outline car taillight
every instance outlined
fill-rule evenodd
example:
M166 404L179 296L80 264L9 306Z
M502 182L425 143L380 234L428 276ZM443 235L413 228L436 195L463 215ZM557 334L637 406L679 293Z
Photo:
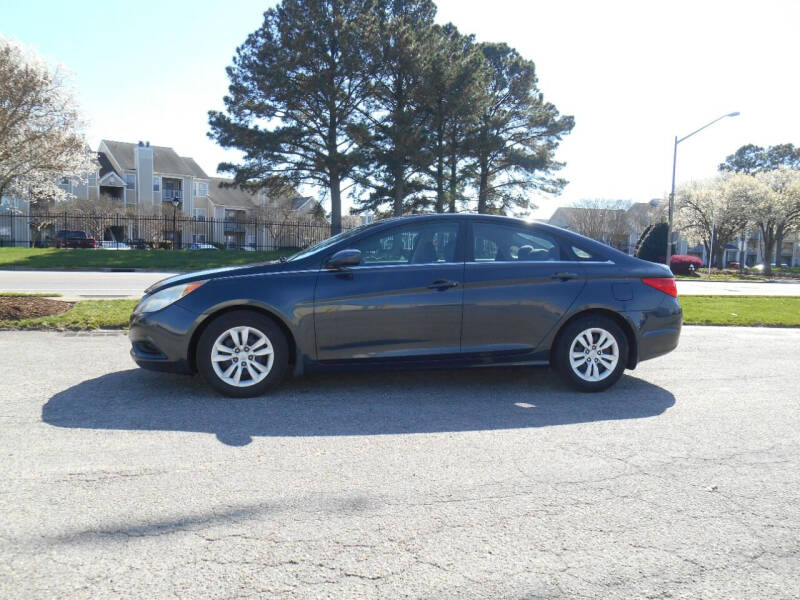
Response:
M674 278L670 277L663 277L661 278L643 278L641 281L645 284L658 290L673 297L677 297L678 296L676 284Z

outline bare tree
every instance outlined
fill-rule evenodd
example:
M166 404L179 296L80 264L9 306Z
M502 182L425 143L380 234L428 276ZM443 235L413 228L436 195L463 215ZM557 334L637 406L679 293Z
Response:
M626 211L630 206L631 202L620 200L586 199L573 204L573 210L569 211L570 229L585 236L602 242L622 250L627 250L629 235L632 231L631 224L627 221Z
M0 36L0 195L9 194L37 198L60 198L69 195L58 184L61 177L67 175L82 177L91 169L92 154L88 148L83 131L83 126L74 96L67 86L65 77L60 69L50 69L43 59L31 50Z

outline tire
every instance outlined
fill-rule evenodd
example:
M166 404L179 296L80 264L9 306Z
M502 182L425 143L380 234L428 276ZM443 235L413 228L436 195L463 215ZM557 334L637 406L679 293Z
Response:
M564 380L573 387L582 392L598 392L609 388L620 379L627 363L629 351L627 337L619 325L611 318L601 315L587 315L568 324L560 334L553 355L554 366Z
M202 333L197 345L196 360L198 370L208 384L223 395L242 398L258 396L278 386L285 378L289 362L288 343L279 326L271 319L257 312L245 310L237 310L223 315L213 320Z

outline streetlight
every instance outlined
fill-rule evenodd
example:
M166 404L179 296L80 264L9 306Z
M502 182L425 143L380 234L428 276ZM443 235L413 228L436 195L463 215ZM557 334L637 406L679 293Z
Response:
M173 208L174 206L173 215L173 228L172 232L173 242L173 250L177 249L177 243L176 220L176 216L178 208L180 204L180 199L175 195L172 200Z
M724 118L740 116L738 111L723 115L681 138L675 137L674 146L672 179L671 192L669 197L668 220L668 226L666 252L666 264L669 268L671 256L672 236L674 206L675 184L677 149L678 144L703 130Z

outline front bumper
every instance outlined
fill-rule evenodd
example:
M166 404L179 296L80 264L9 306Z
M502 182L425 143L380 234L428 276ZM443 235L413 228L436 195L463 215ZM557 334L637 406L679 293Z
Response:
M130 353L132 358L140 367L152 370L188 374L194 371L189 351L192 336L198 316L173 303L157 312L132 315L130 322L129 337L132 345Z

